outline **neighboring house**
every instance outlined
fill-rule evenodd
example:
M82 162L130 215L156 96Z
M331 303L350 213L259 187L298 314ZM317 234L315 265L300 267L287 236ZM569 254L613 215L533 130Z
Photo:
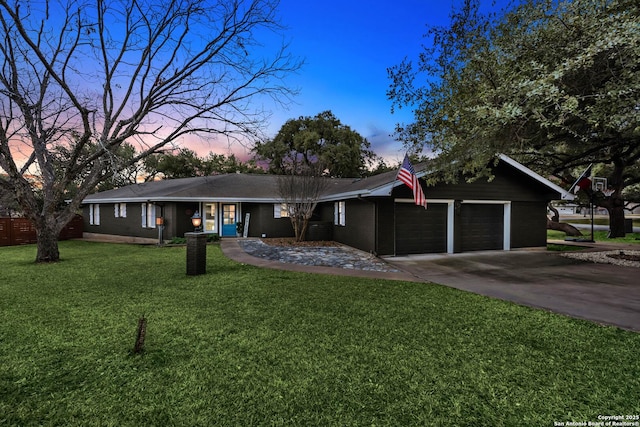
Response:
M421 180L428 204L427 209L414 205L411 190L396 179L396 171L361 179L332 179L315 212L311 229L313 235L315 225L323 228L324 237L379 255L395 255L421 253L451 253L479 250L509 250L513 248L546 246L546 225L547 203L552 200L572 200L572 195L507 156L501 155L492 180L428 186ZM158 225L163 224L163 238L169 239L193 230L190 217L197 211L201 214L205 232L216 233L224 237L236 235L236 222L248 222L248 237L293 237L293 230L285 206L281 205L277 189L278 176L251 174L226 174L221 175L149 182L93 194L84 200L85 232L135 237L158 238Z

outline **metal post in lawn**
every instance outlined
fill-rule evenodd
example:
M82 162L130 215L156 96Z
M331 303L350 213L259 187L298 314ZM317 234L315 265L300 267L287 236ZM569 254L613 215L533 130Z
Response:
M594 237L594 202L593 191L590 195L591 213L591 238L590 242L592 243L595 242Z

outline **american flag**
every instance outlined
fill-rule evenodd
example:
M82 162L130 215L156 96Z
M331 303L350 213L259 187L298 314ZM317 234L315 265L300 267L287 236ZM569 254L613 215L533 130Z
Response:
M427 206L427 202L418 178L416 175L415 171L409 160L408 156L406 153L401 167L398 173L397 178L413 190L414 201L417 206L423 206L426 210Z

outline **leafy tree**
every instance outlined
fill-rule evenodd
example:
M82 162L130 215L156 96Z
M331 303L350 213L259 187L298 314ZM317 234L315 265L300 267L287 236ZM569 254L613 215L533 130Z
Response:
M296 164L300 161L308 166L318 162L326 166L325 174L335 177L362 177L366 172L368 165L376 159L375 155L370 149L370 143L358 133L340 122L331 111L325 111L313 117L307 116L289 120L283 125L274 139L264 142L255 143L254 151L258 159L269 161L269 173L284 174L292 164Z
M0 192L14 194L25 215L35 223L38 238L36 262L59 260L57 234L77 211L84 197L117 172L162 149L185 134L244 136L258 133L263 124L264 115L249 108L253 98L267 96L284 103L293 92L281 83L284 76L300 67L300 62L290 57L285 46L263 46L259 38L282 30L276 19L276 2L269 0L200 0L159 2L151 0L128 1L122 0L36 0L28 2L17 0L0 0L0 167L9 178L0 182ZM125 142L139 149L135 157L125 160L118 155ZM39 175L35 184L24 176L28 173ZM66 192L73 182L78 190L71 196ZM65 155L51 151L65 146Z
M198 157L194 151L186 148L178 149L177 154L171 153L162 153L151 155L144 160L145 168L148 177L153 179L159 175L167 179L171 179L193 177L202 175L202 159Z
M244 163L233 154L226 156L222 154L209 153L207 157L203 159L203 174L208 175L230 173L265 173L265 169L259 166L254 159L250 159Z
M171 179L220 174L229 173L265 173L264 169L256 165L255 160L250 160L246 162L241 161L233 154L226 156L222 154L215 154L210 152L208 156L204 158L199 157L195 152L186 148L178 150L176 154L170 153L161 153L150 156L144 160L146 180L150 180L160 177L167 179Z
M640 208L640 184L636 184L625 188L624 194L625 200L625 209L630 211L634 211L636 209Z
M439 155L433 162L442 173L442 179L455 180L461 173L471 177L490 175L489 167L498 152L511 155L541 173L555 175L569 185L575 180L570 171L584 169L591 162L610 166L609 182L612 192L608 195L601 193L594 195L597 203L609 210L612 237L624 235L624 188L639 182L638 163L640 156L640 30L640 4L635 0L594 0L552 1L524 0L514 7L495 14L480 14L478 0L466 0L461 8L453 12L450 26L430 29L428 34L433 43L422 52L416 68L409 60L389 69L391 82L388 94L395 108L410 107L414 109L414 122L397 128L399 136L407 146L430 147Z

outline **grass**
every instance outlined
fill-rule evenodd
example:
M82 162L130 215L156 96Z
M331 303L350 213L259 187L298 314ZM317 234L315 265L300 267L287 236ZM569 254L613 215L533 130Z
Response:
M554 244L548 243L547 246L547 250L550 251L556 251L560 252L567 251L577 251L585 249L587 247L583 246L570 245Z
M582 217L584 218L574 217L562 219L562 222L567 222L577 224L591 224L591 220L589 216ZM594 225L602 225L609 226L609 218L606 216L596 216L594 219ZM640 227L640 218L635 216L631 218L633 227Z
M217 245L208 246L207 275L185 276L185 247L160 248L69 241L61 243L62 262L49 265L34 265L35 247L0 247L0 426L118 426L293 425L298 426L447 425L474 426L553 425L554 421L597 421L598 414L640 414L640 334L602 326L430 284L318 275L260 269L226 260ZM148 320L145 353L132 355L138 317L144 314Z
M627 233L624 238L608 238L608 231L604 230L594 230L594 240L597 241L617 243L633 243L640 244L640 233ZM551 230L547 230L547 239L552 240L563 240L567 237L565 233L561 231ZM588 229L582 229L581 231L583 235L582 237L578 236L578 238L591 238L591 231Z

